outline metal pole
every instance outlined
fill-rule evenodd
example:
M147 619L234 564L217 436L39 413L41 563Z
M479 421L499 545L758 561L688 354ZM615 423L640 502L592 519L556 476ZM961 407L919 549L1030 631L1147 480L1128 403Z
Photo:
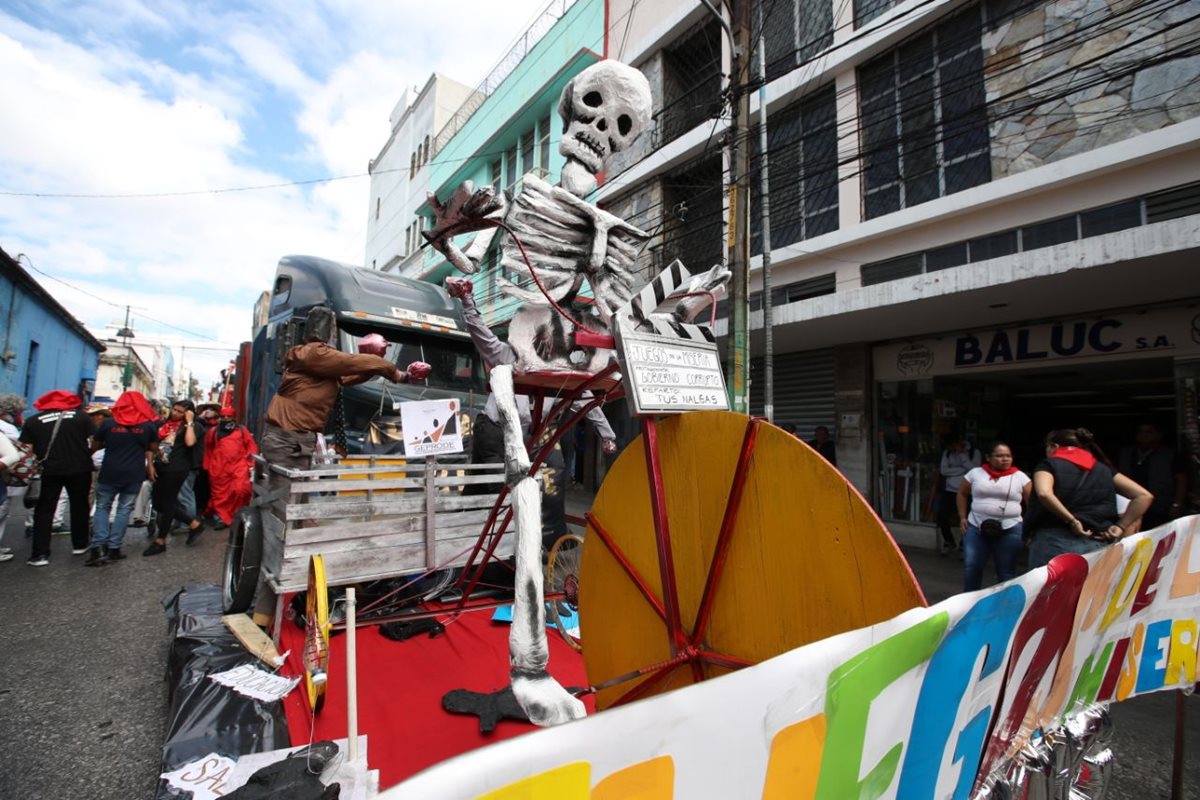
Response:
M122 376L122 386L124 390L129 390L132 384L132 352L129 344L130 320L130 306L126 305L126 310L124 326L122 330L123 336L123 342L126 349L125 360L125 365Z
M348 754L351 764L358 759L357 738L357 692L356 669L356 589L352 586L346 588L346 656Z
M760 36L758 43L758 68L760 83L758 91L760 107L760 185L761 219L762 291L764 342L764 376L765 388L764 415L769 422L774 422L773 327L773 309L771 263L771 248L768 159L768 116L766 92L765 39Z
M749 94L744 90L747 83L750 42L750 0L738 0L734 4L734 46L732 52L732 88L735 111L735 122L731 143L731 168L729 241L731 246L730 258L732 275L730 291L730 371L731 409L740 413L749 413L749 197L749 149L745 142L749 127Z

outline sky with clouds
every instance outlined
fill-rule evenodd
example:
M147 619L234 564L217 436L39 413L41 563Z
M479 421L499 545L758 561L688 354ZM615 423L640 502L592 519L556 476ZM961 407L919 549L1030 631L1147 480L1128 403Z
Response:
M277 260L286 253L306 253L358 264L363 260L369 200L368 164L389 136L389 115L405 87L422 85L433 70L475 86L528 26L548 0L319 0L260 0L254 3L116 0L0 0L0 103L10 114L0 131L0 247L23 263L54 297L94 331L123 317L125 304L133 306L134 329L143 340L184 341L212 347L249 339L253 301L269 286ZM188 350L187 366L207 381L229 356L217 351Z

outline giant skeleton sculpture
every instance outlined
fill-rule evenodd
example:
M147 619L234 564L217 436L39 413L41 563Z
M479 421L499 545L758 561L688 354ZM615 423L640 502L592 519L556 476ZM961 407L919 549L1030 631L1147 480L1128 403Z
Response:
M615 61L602 61L581 72L563 89L558 109L565 125L559 151L566 159L559 186L552 186L533 175L526 175L511 205L490 187L475 190L472 182L463 183L444 204L429 196L436 220L425 238L462 272L474 274L500 227L512 233L502 240L502 267L537 284L532 290L501 279L502 291L523 301L509 325L509 342L517 355L517 364L494 367L490 380L504 427L506 472L515 511L516 531L516 591L509 643L511 684L519 705L536 725L554 725L584 716L584 705L549 676L540 552L540 483L529 475L531 461L522 436L514 396L513 374L556 372L593 374L610 364L613 351L594 345L595 337L577 344L575 334L582 326L588 333L606 335L620 324L637 328L659 311L636 301L636 258L650 235L582 199L596 188L596 178L609 155L626 150L650 123L651 97L648 81L640 71ZM686 323L711 303L730 276L721 264L693 277L676 261L669 270L671 291L661 297L668 323ZM595 302L585 311L566 312L586 280ZM480 231L466 249L457 247L451 236Z

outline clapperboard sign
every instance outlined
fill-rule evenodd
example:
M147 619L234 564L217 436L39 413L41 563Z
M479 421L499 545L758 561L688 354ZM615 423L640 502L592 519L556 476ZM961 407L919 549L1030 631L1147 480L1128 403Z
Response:
M454 399L441 400L399 402L405 455L409 457L444 455L463 452L462 436L459 427L459 402Z
M684 283L689 274L679 261L675 261L627 304L617 318L618 357L626 380L628 402L634 415L679 413L694 410L728 410L728 401L723 373L714 337L710 327L678 322L666 315L654 313L658 306Z

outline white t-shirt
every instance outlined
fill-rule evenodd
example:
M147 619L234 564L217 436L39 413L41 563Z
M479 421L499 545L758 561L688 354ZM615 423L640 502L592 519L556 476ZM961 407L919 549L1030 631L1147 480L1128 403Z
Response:
M968 523L978 528L985 519L1000 519L1004 529L1008 529L1019 523L1022 517L1021 501L1024 487L1031 482L1030 477L1020 470L995 480L981 467L975 467L966 473L963 479L970 485L971 501Z

